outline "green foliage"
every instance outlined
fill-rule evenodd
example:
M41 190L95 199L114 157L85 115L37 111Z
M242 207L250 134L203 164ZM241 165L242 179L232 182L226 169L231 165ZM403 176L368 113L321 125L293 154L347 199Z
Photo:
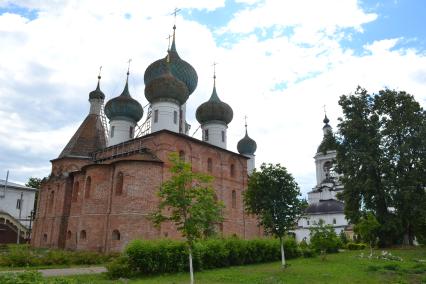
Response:
M330 150L336 150L338 146L337 140L332 131L327 131L329 132L326 132L320 145L318 148L317 152L320 152L324 154L324 155Z
M337 151L337 165L336 170L343 175L341 179L344 185L343 198L345 202L345 214L352 223L357 223L362 215L362 210L372 211L381 225L378 235L382 245L396 243L404 233L408 243L412 243L415 235L426 235L426 193L424 189L426 182L426 142L426 113L415 100L413 96L401 91L384 90L374 95L368 94L366 90L358 87L354 95L342 96L339 101L343 111L344 117L340 119L339 130L340 141ZM394 212L388 212L390 207L396 208Z
M33 188L40 189L42 181L42 179L40 178L34 177L30 177L25 185L25 186Z
M185 242L169 240L148 241L140 240L134 240L127 245L123 256L116 259L111 263L107 265L108 273L108 277L115 279L121 277L128 278L140 274L144 275L161 273L161 274L187 271L188 267L188 253ZM194 264L195 270L200 270L256 263L275 261L281 258L279 252L280 244L278 240L274 239L241 240L237 238L230 238L228 239L211 239L199 241L194 243L193 250ZM284 245L288 258L295 258L301 255L301 251L293 238L284 239ZM306 254L312 254L308 250Z
M345 230L342 230L339 235L340 243L341 241L342 246L345 246L348 242L348 238L345 232L343 231Z
M371 249L374 245L375 245L378 237L378 233L380 228L380 224L375 217L371 212L369 212L364 215L366 216L361 217L360 221L356 224L354 228L354 232L361 236L361 239L369 244Z
M60 265L83 265L98 264L107 262L117 254L102 254L94 252L74 251L55 250L45 249L38 249L32 248L28 245L8 245L0 255L0 266L15 267L41 266Z
M8 273L0 273L0 283L5 284L27 284L31 283L42 284L66 284L79 283L72 279L68 279L62 278L63 279L51 278L47 278L47 279L42 276L40 272L34 271L24 271L26 272Z
M222 221L221 210L224 206L219 202L215 201L215 193L211 186L212 177L202 173L193 173L191 169L191 165L182 161L176 153L172 153L169 158L171 165L170 171L172 175L170 179L162 184L158 193L161 200L157 211L151 215L151 219L156 226L160 226L164 221L170 221L174 223L178 229L186 239L189 245L192 246L193 242L202 237L204 232L211 232L211 224ZM163 214L164 208L169 208L170 212Z
M362 250L366 248L367 246L366 244L362 243L356 243L350 242L346 244L346 248L349 250Z
M310 243L312 248L319 252L323 255L326 253L332 253L337 252L341 244L339 239L336 234L334 228L330 225L326 225L323 220L321 220L317 225L310 228Z
M259 217L261 225L263 226L266 233L279 237L283 237L288 230L293 229L296 222L303 212L304 208L303 203L299 198L301 194L298 186L291 174L287 172L286 168L278 164L276 165L262 163L259 171L254 171L250 177L248 184L248 189L245 193L244 198L246 209L249 213L255 214Z

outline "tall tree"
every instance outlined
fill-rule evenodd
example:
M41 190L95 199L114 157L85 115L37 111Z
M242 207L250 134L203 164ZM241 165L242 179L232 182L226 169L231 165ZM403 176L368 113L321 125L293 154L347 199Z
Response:
M25 185L25 186L38 189L39 190L40 190L41 186L41 184L45 179L46 178L41 179L41 178L34 177L30 177ZM35 195L32 216L35 216L37 208L38 197L39 195L39 191L37 191L36 190Z
M171 164L170 171L172 175L170 179L166 181L162 184L158 193L161 200L158 207L158 210L151 215L151 219L156 226L160 226L164 222L173 222L187 242L189 254L190 280L190 284L194 283L192 256L193 246L195 241L203 236L203 233L211 230L211 224L217 223L222 221L221 211L224 205L215 200L215 193L211 186L212 177L202 173L196 173L192 172L190 164L183 161L176 153L172 153L169 158ZM165 211L166 208L171 211Z
M423 188L426 183L425 166L426 117L424 111L410 94L389 90L384 90L374 95L369 94L366 90L358 87L354 94L349 96L343 95L338 102L342 108L344 117L340 119L339 128L340 143L337 149L337 171L343 175L342 180L345 187L343 194L346 215L353 223L357 223L363 210L373 211L381 226L379 233L379 237L382 244L389 244L399 237L401 233L406 233L408 243L412 243L415 225L410 220L423 213L426 199L425 192ZM416 199L419 203L413 206L409 203Z
M287 172L286 168L279 164L275 165L262 163L259 171L254 170L249 179L248 188L244 196L245 205L247 212L257 215L262 226L267 234L271 234L280 239L282 262L282 267L285 268L285 258L283 242L283 238L288 231L294 228L297 221L303 213L305 207L305 203L299 199L300 191L298 186L291 174Z

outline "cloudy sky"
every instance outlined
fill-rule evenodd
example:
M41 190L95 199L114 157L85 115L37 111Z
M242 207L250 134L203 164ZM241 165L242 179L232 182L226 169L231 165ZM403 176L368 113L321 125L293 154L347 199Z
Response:
M174 19L170 14L177 6L181 11L176 20L177 49L181 57L193 65L199 76L198 87L188 101L187 117L194 131L198 126L195 116L195 108L210 97L212 87L212 62L217 61L217 86L219 97L233 107L234 117L228 129L228 149L235 151L237 142L244 136L244 116L248 115L249 135L257 141L257 166L262 162L281 163L294 175L304 194L315 185L314 155L322 137L324 104L334 129L341 113L338 103L339 95L352 93L359 84L373 93L386 87L409 92L425 107L426 101L426 2L422 0L391 1L317 0L216 0L146 1L128 0L104 1L78 0L72 1L0 0L0 178L4 179L9 169L11 181L24 183L30 176L43 177L50 173L50 160L57 157L88 112L88 94L95 88L98 69L102 64L102 88L108 99L119 95L124 85L127 62L131 57L130 93L145 106L147 102L144 96L143 73L150 63L165 56Z

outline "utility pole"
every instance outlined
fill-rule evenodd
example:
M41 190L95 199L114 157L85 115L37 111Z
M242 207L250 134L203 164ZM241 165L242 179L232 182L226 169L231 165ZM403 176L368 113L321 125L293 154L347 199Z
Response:
M23 192L21 192L19 204L19 219L18 217L19 223L21 222L22 206L23 196ZM17 236L17 244L21 243L20 242L20 228L18 225Z

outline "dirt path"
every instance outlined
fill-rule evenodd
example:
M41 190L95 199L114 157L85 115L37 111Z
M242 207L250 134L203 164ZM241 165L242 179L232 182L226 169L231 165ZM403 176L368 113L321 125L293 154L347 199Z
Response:
M105 267L82 267L68 268L46 269L38 269L37 271L41 273L44 277L59 276L79 275L86 274L97 274L102 273L107 271ZM1 271L0 273L16 273L23 272L26 270L17 270L13 271Z

